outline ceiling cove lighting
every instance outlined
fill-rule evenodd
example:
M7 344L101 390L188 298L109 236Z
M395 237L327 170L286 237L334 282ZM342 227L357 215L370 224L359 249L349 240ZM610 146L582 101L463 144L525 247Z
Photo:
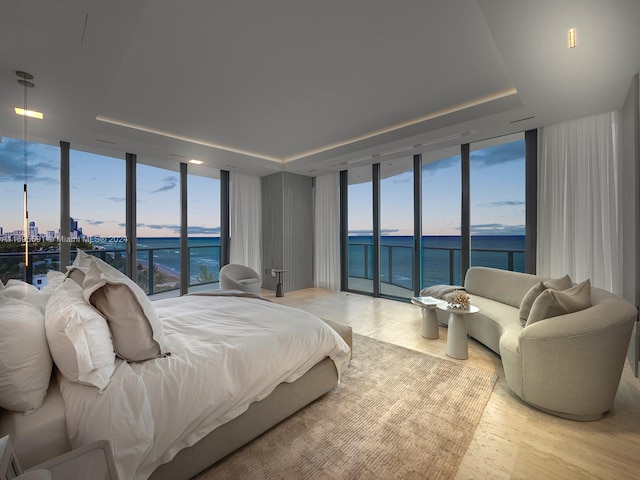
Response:
M214 143L191 137L184 136L166 131L124 121L108 117L101 115L96 116L96 120L107 123L144 132L166 137L186 142L205 146L230 152L275 162L282 163L280 159L273 157L239 149L235 149L230 147Z
M16 114L25 116L38 119L43 119L43 113L41 112L29 110L19 107L14 107L14 110Z
M517 94L517 90L514 87L494 94L489 95L456 105L452 107L440 110L424 116L378 130L340 142L328 145L318 149L305 152L282 160L282 164L309 156L318 154L332 149L341 147L380 135L388 133L423 122L461 111L465 109L470 108L501 99ZM431 144L429 142L420 146Z
M188 161L188 163L196 165L200 165L204 163L203 161L195 159L192 159Z
M577 43L576 42L576 30L575 28L571 28L568 32L568 44L569 48L575 48Z

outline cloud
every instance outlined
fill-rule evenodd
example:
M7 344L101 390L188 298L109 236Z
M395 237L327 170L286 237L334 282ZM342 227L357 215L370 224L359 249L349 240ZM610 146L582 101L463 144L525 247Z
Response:
M41 144L29 143L27 154L27 183L35 183L60 184L59 173L59 148ZM6 138L0 144L0 182L24 182L25 178L24 165L24 148L23 141Z
M514 161L523 161L525 153L524 150L524 140L501 144L472 152L471 153L471 164L475 167L488 167L502 164Z
M489 207L494 207L515 206L523 206L527 204L523 201L496 201L498 202L494 202L482 204L478 204L478 206Z
M525 225L509 225L494 223L490 224L476 224L470 226L471 235L525 235Z
M431 176L437 173L438 171L450 168L460 168L460 156L453 156L438 160L433 162L427 163L422 166L422 173L423 177L428 175Z
M156 189L151 191L150 193L158 193L167 191L175 189L178 185L178 179L174 176L170 176L163 178L162 181L164 184L160 187Z
M173 232L177 235L180 235L181 229L180 225L174 224L154 224L138 223L137 226L139 228L148 228L154 230L169 230ZM188 226L188 235L213 235L220 234L220 227Z
M176 233L180 233L180 227L179 225L171 224L138 224L138 227L144 227L149 228L155 230L161 230L166 229L174 231Z
M95 226L96 225L101 225L105 223L104 221L100 220L85 219L81 218L73 217L76 222L78 222L78 225L81 227L86 224Z
M111 201L118 202L125 202L126 200L126 198L124 197L108 197L107 199Z
M362 229L360 230L349 230L348 235L361 236L371 236L373 233L372 229ZM389 235L395 233L399 231L399 229L381 229L381 235Z
M220 234L220 227L211 227L193 226L189 226L188 229L188 234L192 235L203 234L211 235Z

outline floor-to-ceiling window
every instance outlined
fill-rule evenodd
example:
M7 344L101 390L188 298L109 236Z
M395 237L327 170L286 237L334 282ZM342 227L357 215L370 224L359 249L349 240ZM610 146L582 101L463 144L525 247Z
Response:
M5 283L10 279L26 280L41 289L47 282L46 272L59 269L58 245L61 240L59 236L60 204L60 147L34 142L27 142L25 152L25 144L23 140L4 137L0 145L0 183L2 190L2 207L0 211L0 279ZM27 188L28 224L25 227L24 202L24 186L26 182ZM25 263L25 237L28 241L29 261Z
M220 179L190 174L187 177L188 232L190 289L199 287L219 281L220 259Z
M76 247L92 249L92 254L104 260L122 272L126 271L126 239L125 222L126 198L125 162L123 158L116 158L72 149L69 156L70 208L70 236L73 240L71 247L71 259L75 258Z
M171 290L178 291L180 284L180 224L181 220L180 177L178 172L138 163L136 173L137 187L137 236L136 281L146 293L151 294Z
M426 153L421 155L348 170L347 206L349 290L395 297L411 297L414 286L418 289L438 284L463 284L466 267L478 265L523 272L534 257L526 252L525 235L535 235L535 231L526 231L526 214L535 215L535 205L527 207L526 194L526 170L528 162L535 162L535 135L530 135L530 149L525 149L524 133ZM413 232L421 235L419 246L414 243ZM535 178L529 184L530 189L535 189ZM420 272L417 287L413 277ZM414 215L414 206L422 210ZM376 210L379 214L379 224L375 217ZM378 237L381 245L375 249Z
M422 179L422 280L420 288L441 284L460 284L461 213L461 171L460 148L452 148L447 150L423 154L421 175Z
M525 272L525 147L524 136L520 135L504 137L488 141L471 144L470 163L470 200L471 266L482 266Z
M414 219L413 160L411 156L380 163L380 231L381 235L380 248L380 294L388 296L410 298L413 294L413 235Z
M348 174L348 289L350 290L373 293L373 209L372 205L373 195L372 169L370 165L349 169Z

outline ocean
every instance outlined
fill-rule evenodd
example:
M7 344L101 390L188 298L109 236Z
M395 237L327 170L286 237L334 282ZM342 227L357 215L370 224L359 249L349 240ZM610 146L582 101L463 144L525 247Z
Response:
M422 236L422 287L439 284L460 284L460 236ZM471 265L479 265L523 272L525 259L525 237L521 235L501 236L471 236ZM381 281L409 289L412 289L413 236L381 236ZM146 237L137 239L138 261L148 263L149 252L153 251L154 264L178 276L180 271L179 237ZM190 252L190 275L192 284L197 283L203 268L217 280L219 275L220 263L220 237L190 237L188 241ZM372 236L349 236L349 277L372 279L373 241ZM125 243L105 240L93 244L106 250L125 250Z
M176 237L138 237L137 242L137 261L148 265L149 253L153 252L153 264L179 277L180 271L180 239ZM218 281L220 265L220 237L189 237L188 242L190 253L190 270L191 284L199 283L197 279L201 276L202 268L214 276L215 281ZM99 241L93 241L94 246L109 251L126 249L126 243L120 239L103 239Z
M422 287L440 284L461 284L460 272L461 236L422 236ZM521 235L485 235L471 237L471 266L484 266L523 272L525 264L525 237ZM412 290L413 236L382 236L380 257L381 281ZM349 236L349 277L372 279L373 251L373 238L369 236Z

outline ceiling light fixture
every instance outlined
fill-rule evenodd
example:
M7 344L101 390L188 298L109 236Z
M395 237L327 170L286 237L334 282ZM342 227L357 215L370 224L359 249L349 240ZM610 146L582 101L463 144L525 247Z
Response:
M575 48L577 43L576 38L576 30L575 28L571 28L568 32L568 44L569 48Z
M200 165L204 163L203 161L195 159L192 159L187 162L193 164L197 165Z
M28 192L27 185L28 163L28 143L27 139L28 125L28 115L24 115L23 130L23 141L24 149L23 153L24 173L23 198L24 218L24 227L23 234L25 246L25 259L25 281L27 278L27 271L29 264L29 230L28 207ZM16 71L16 74L19 78L18 83L24 87L24 111L28 112L27 103L27 92L29 88L34 88L35 84L29 80L34 79L33 75L23 71Z
M16 114L25 116L38 119L43 119L43 113L41 112L31 110L27 110L23 108L19 107L14 107L14 110Z

